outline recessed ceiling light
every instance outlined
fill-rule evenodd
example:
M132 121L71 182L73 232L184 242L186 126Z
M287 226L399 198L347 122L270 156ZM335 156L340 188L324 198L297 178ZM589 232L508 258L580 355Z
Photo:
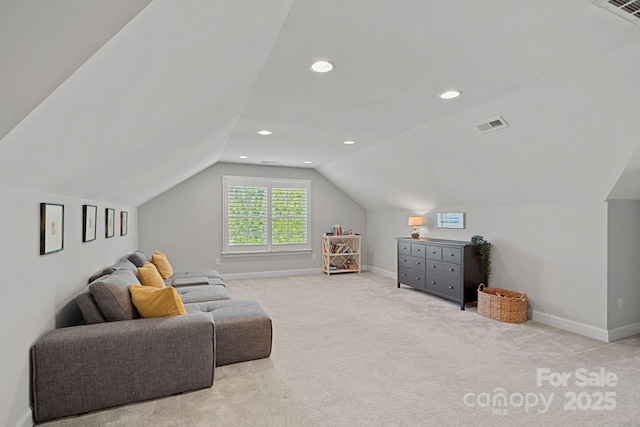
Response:
M271 135L272 133L271 131L267 130L261 130L257 132L258 134L263 135Z
M445 99L452 99L458 97L461 93L460 91L456 90L450 90L440 94L440 98Z
M237 156L241 159L248 159L248 156L245 155L244 155Z
M310 161L305 161L302 163L307 164L311 164L314 162Z
M355 144L355 141L349 140L348 141L344 141L344 144L347 145L351 145Z
M311 70L318 73L325 73L331 71L334 67L334 66L331 62L322 60L321 61L317 61L313 63L310 67Z

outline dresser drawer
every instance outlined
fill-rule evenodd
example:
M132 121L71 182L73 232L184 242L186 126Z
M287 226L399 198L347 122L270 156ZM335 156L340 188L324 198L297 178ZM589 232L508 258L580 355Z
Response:
M426 245L413 243L412 245L411 243L411 255L417 257L425 258L426 252Z
M427 269L428 274L433 274L447 277L455 279L460 279L461 275L461 266L457 264L441 262L429 260L428 262Z
M442 296L445 296L460 301L462 296L461 293L460 280L458 280L446 277L429 274L428 273L426 281L426 290Z
M401 267L405 267L414 269L419 270L425 272L425 259L411 256L399 255L398 260L398 265Z
M462 256L462 252L461 248L449 247L442 247L442 261L446 262L450 262L460 264Z
M398 242L398 255L411 255L411 243L403 242Z
M427 245L426 247L427 253L427 259L438 260L438 261L442 260L442 247L438 246L431 246Z
M409 268L403 267L399 267L398 272L398 282L406 284L419 289L425 290L425 272Z

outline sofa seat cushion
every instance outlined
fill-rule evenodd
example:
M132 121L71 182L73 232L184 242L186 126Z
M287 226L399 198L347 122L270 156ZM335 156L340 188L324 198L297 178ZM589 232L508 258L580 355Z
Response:
M184 286L175 288L180 296L184 304L223 300L227 300L230 299L228 292L224 286Z
M215 327L216 343L216 366L220 366L235 363L269 357L271 352L272 344L272 323L270 317L256 301L249 299L231 299L233 300L215 301L200 303L185 304L186 313L210 312L213 317Z
M172 278L177 279L177 278L198 277L217 278L221 278L221 277L218 271L213 269L199 269L201 270L179 271L173 271L173 275Z
M118 270L110 275L101 277L89 285L89 290L101 312L107 321L115 321L139 319L140 315L131 300L129 285L140 285L140 283L135 275L127 270Z
M176 278L172 277L163 281L168 286L172 286L177 288L187 286L192 286L199 285L197 286L208 285L219 285L224 286L223 280L219 278L215 278L199 277L193 276L191 277L182 277Z
M204 277L183 277L181 278L171 278L166 280L165 282L170 281L171 286L178 287L186 286L203 285L209 285L211 284L208 278Z

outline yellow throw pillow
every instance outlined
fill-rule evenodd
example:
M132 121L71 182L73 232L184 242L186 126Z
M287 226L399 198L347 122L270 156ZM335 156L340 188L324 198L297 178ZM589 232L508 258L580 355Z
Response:
M145 262L143 267L138 268L138 278L140 282L143 286L146 286L158 288L165 288L166 286L160 274L154 264L149 262Z
M156 267L163 279L167 279L173 276L173 271L171 266L167 259L166 255L163 252L156 251L152 254L151 261Z
M177 292L174 287L157 288L145 286L130 285L130 289L132 301L142 318L165 317L169 316L186 315L184 305Z

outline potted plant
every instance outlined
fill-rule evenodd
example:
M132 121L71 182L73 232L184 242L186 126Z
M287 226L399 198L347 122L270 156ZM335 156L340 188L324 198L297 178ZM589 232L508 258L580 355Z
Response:
M479 235L474 235L471 239L471 243L476 249L480 255L481 267L483 271L487 276L491 275L492 271L491 254L492 245L490 241L485 240L483 236Z

